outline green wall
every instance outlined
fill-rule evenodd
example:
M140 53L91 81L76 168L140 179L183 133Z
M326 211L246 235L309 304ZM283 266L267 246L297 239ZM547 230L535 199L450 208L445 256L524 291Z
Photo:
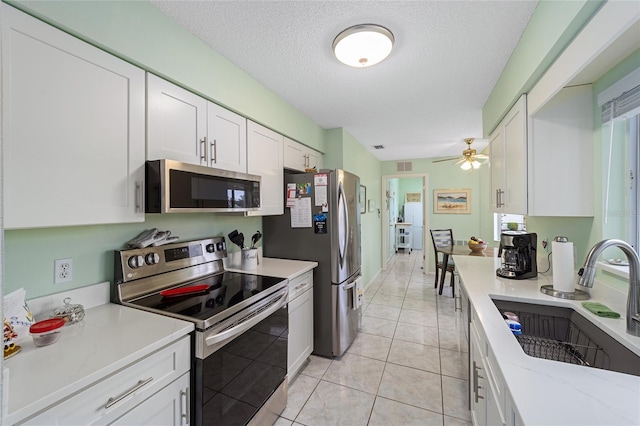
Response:
M24 230L5 230L4 235L5 242L4 263L4 294L22 287L26 288L28 298L32 298L56 293L105 281L113 281L113 250L124 248L125 243L145 229L156 227L162 230L171 230L172 234L186 240L214 236L225 236L235 228L249 238L257 230L262 230L262 222L260 217L243 218L236 215L204 214L146 215L145 223L111 225L66 227ZM54 284L54 259L73 258L73 281L61 284ZM239 251L237 247L229 242L227 237L228 252Z
M360 184L366 186L366 212L361 217L361 235L362 269L365 285L375 278L382 268L381 225L381 214L377 211L381 208L381 163L361 144L346 131L342 129L332 129L327 132L327 142L328 152L323 159L325 168L340 168L360 176ZM373 212L369 212L368 205L370 199L375 204Z
M562 51L605 1L599 0L554 1L544 0L539 2L516 47L486 102L483 108L483 131L485 139L491 133L520 96L530 90Z
M398 197L396 198L397 206L397 211L404 216L403 208L406 198L406 193L422 193L422 178L416 177L411 178L402 178L398 180L399 185L398 190Z
M489 189L481 183L489 181L483 176L488 174L488 169L485 164L479 169L469 172L464 171L458 166L454 166L452 162L432 163L439 158L402 160L401 161L412 161L412 171L405 174L428 174L428 187L426 191L426 209L428 216L427 229L452 228L454 239L467 239L471 236L476 236L485 240L491 245L491 239L492 233L485 231L482 225L487 214L486 205ZM471 214L434 214L433 209L433 189L460 189L463 188L471 189ZM396 161L383 161L382 166L382 175L400 176L404 173L397 171ZM399 205L402 206L404 197L403 188L399 182L398 191ZM427 238L423 244L430 247L431 241ZM433 254L431 253L429 262L433 264ZM404 180L400 177L400 183Z

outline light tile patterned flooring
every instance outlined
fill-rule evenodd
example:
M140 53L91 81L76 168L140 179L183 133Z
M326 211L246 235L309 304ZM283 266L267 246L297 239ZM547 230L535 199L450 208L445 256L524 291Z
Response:
M447 287L441 296L433 288L434 274L424 275L421 268L422 251L413 251L411 255L400 253L394 256L388 269L367 288L360 334L342 357L331 360L313 355L290 384L287 406L275 426L303 425L316 426L339 425L382 425L386 426L407 425L471 425L468 407L468 348L464 337L463 324L459 311L455 313L453 300Z

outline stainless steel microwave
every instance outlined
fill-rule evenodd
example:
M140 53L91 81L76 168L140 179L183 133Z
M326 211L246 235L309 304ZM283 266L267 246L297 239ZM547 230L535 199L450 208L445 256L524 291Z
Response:
M261 176L222 170L165 159L146 162L146 184L145 197L146 213L181 213L204 212L242 212L258 210L261 205L260 192Z

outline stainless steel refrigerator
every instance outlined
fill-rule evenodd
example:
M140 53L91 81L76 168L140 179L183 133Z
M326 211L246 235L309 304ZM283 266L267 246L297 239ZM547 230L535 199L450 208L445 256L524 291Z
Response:
M300 174L285 173L285 211L284 215L263 217L263 255L269 257L315 261L319 264L314 271L314 354L327 357L342 355L351 344L358 333L360 309L357 302L357 288L356 281L361 275L361 252L360 243L361 227L359 194L360 180L358 176L339 169Z

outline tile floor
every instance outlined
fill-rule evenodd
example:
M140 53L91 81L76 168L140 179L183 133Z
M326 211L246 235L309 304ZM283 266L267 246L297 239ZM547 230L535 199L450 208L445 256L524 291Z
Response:
M366 289L361 329L355 341L343 356L332 360L312 355L307 363L289 385L288 404L275 426L304 425L315 426L338 425L356 426L361 425L445 425L471 425L468 407L468 348L465 340L460 312L454 312L454 301L447 287L441 296L433 288L434 274L424 275L421 268L421 250L408 254L398 253L392 260L389 268Z

